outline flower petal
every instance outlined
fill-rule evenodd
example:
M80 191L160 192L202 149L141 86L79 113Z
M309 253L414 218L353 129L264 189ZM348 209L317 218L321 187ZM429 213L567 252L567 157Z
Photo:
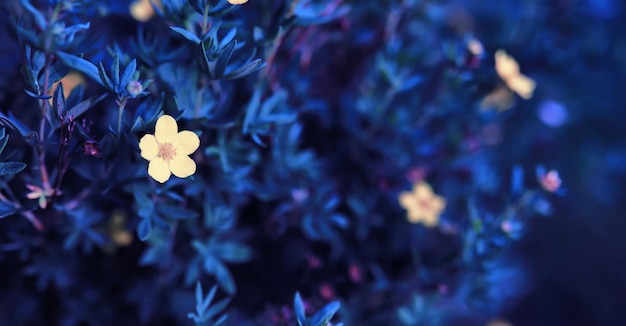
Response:
M433 194L433 192L431 187L428 183L422 182L418 182L420 183L415 184L413 188L413 192L416 198L421 198L419 199L427 198Z
M438 224L439 219L437 214L432 213L430 214L424 215L424 217L421 222L427 227L431 228L437 226Z
M415 205L416 201L413 195L413 193L407 192L402 192L399 197L400 206L408 210L414 209L417 206Z
M446 202L444 198L440 196L434 196L432 200L432 204L433 210L439 212L439 213L444 210L446 206Z
M171 140L176 136L178 132L178 128L176 120L172 117L168 115L163 115L157 120L155 128L155 136L158 142L159 143L163 143L167 142Z
M190 155L198 149L200 143L199 138L194 132L188 131L180 131L175 137L172 141L173 146L176 148L177 155Z
M238 5L243 4L248 2L248 0L228 0L229 3L233 5Z
M184 178L188 177L192 175L196 172L196 165L194 161L189 157L185 155L177 155L174 159L169 162L169 170L176 176L180 178Z
M141 139L139 143L139 147L141 151L141 156L145 159L149 161L155 158L158 154L158 150L159 150L157 141L154 135L146 134Z
M148 174L154 179L159 182L162 183L166 182L171 176L171 172L168 166L168 164L164 159L157 157L149 162L148 170Z

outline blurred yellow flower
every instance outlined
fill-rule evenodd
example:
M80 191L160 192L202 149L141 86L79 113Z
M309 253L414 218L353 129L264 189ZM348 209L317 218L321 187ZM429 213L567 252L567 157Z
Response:
M503 50L498 50L495 54L495 67L498 74L504 81L507 86L521 97L525 99L529 99L532 98L536 85L534 80L520 73L519 66L515 59L510 56Z
M161 183L166 182L172 174L180 178L185 178L194 174L196 170L196 163L188 156L197 150L199 146L199 137L194 133L190 131L184 131L178 132L178 128L176 120L172 117L168 115L163 115L157 120L154 135L147 134L142 137L139 144L141 151L141 155L144 159L149 160L148 173L152 178Z
M399 201L402 207L407 210L407 218L412 223L421 223L428 227L433 227L438 225L440 213L445 209L446 203L444 198L433 193L431 186L424 182L415 183L411 192L402 192L399 197Z
M495 109L501 112L509 109L513 106L514 102L514 95L509 89L504 86L501 86L496 88L493 92L483 98L480 104L480 107L483 111L491 109Z
M132 17L141 22L145 22L151 19L155 15L155 11L152 5L149 0L137 0L130 5L129 10ZM153 0L153 2L156 6L160 8L161 4L160 5L160 0Z
M238 5L243 4L248 2L248 0L228 0L229 3L233 5Z
M63 94L67 99L71 93L73 89L80 85L85 85L85 79L82 73L76 71L72 71L69 73L59 81L53 84L49 91L48 95L53 96L56 89L61 82L63 86ZM50 104L52 101L50 98Z

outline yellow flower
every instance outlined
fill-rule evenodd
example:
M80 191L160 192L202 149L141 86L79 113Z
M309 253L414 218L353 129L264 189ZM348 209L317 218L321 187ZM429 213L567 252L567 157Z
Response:
M129 10L132 17L141 22L145 22L149 20L154 16L155 12L153 7L149 0L137 0L130 5ZM154 0L153 2L158 8L162 8L160 0Z
M194 133L190 131L184 131L178 132L178 128L176 120L172 117L168 115L163 115L157 120L154 135L147 134L142 137L139 144L141 151L141 156L145 159L149 161L148 174L158 182L163 183L167 181L172 174L180 178L185 178L195 173L196 169L196 163L188 156L197 150L199 146L199 137Z
M238 5L243 4L248 2L248 0L228 0L229 3L233 5Z
M439 221L439 216L446 206L445 199L433 193L431 186L424 182L421 182L414 184L412 192L402 192L399 197L399 201L402 207L407 210L407 218L412 223L421 223L428 227L433 227L437 225Z
M504 81L509 88L523 98L528 99L532 98L536 85L534 80L520 73L519 66L515 59L510 56L503 50L498 50L495 54L495 67L498 74Z

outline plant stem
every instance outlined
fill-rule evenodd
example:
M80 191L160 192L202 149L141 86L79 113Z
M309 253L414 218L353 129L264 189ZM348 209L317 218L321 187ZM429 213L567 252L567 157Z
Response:
M39 132L39 140L38 149L39 165L42 181L42 188L45 190L50 190L50 183L46 165L45 163L45 159L47 143L45 132L46 117L49 109L50 110L50 102L46 99L47 100L41 100L41 116ZM49 78L50 76L50 66L52 59L52 55L47 55L46 57L44 69L45 73L44 78L44 84L41 93L43 96L49 92L50 84Z
M118 110L117 129L117 140L119 141L121 137L122 121L124 111L127 100L126 99L122 99L115 102L118 104Z

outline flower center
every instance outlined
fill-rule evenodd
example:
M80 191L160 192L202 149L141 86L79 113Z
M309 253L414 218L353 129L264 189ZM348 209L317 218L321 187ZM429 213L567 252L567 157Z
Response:
M160 157L167 161L172 160L176 155L176 149L172 144L168 142L169 143L160 144L159 147L158 157Z

